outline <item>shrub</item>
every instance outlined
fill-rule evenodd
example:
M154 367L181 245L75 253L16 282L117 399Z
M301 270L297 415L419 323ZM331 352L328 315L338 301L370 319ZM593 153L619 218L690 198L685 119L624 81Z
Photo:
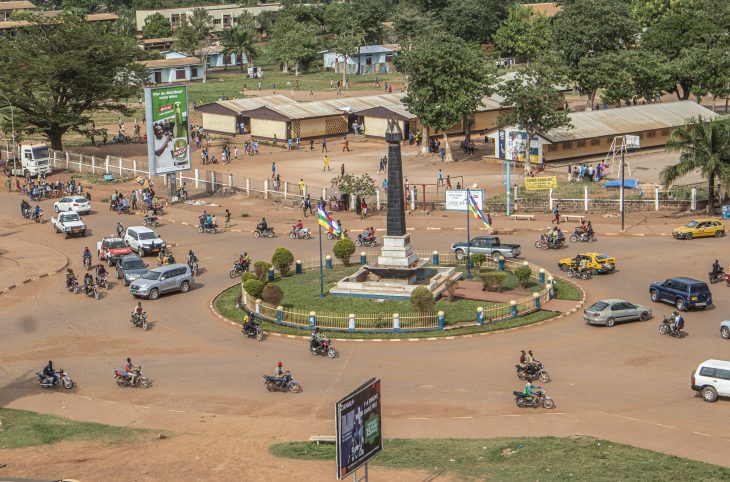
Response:
M449 302L453 302L455 298L455 293L458 286L458 280L455 280L451 279L446 282L445 287Z
M250 279L244 283L244 290L251 296L257 299L261 297L264 286L262 282L257 279Z
M506 277L507 273L505 272L494 271L480 274L483 284L483 291L492 291L501 292L503 283Z
M342 261L345 266L349 266L350 257L354 254L356 247L353 241L349 239L341 239L335 243L333 248L333 252L336 257Z
M263 261L258 261L254 264L254 268L255 276L261 281L265 281L267 278L267 273L272 267L271 263Z
M291 266L294 261L294 256L290 251L283 247L277 247L274 252L272 256L272 263L275 268L279 271L282 276L285 276L290 270Z
M283 298L284 294L282 289L274 284L270 283L263 288L261 295L262 300L266 302L277 307Z
M245 284L245 282L252 279L257 280L258 280L257 276L253 273L249 272L245 272L242 274L241 281L241 282Z
M516 277L521 287L524 288L528 285L532 272L530 267L524 265L517 268L513 271L514 276Z
M435 300L432 292L423 286L418 286L412 293L410 299L411 304L416 311L423 313L434 310Z
M478 272L481 268L481 266L487 259L486 255L481 253L476 253L478 254L471 254L471 259L472 265L476 267Z

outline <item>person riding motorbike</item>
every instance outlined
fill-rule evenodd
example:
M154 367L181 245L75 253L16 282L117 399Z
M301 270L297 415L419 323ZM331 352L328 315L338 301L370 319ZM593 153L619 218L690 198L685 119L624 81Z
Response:
M594 231L593 229L590 221L588 221L587 224L586 229L586 233L589 238L592 238L594 235Z
M254 335L259 324L254 318L249 318L248 314L245 314L243 320L244 323L243 328L244 333L248 335Z
M682 316L677 312L673 312L674 318L674 324L673 329L675 333L679 334L683 328L684 324L684 320Z
M287 374L283 370L283 362L279 361L275 370L275 376L277 380L277 385L281 386L285 385L289 378Z
M198 259L194 253L193 250L189 250L187 257L187 262L188 266L192 268L193 263L197 262L199 260Z
M98 264L96 268L96 277L98 278L104 276L108 274L105 268L102 264Z
M53 384L55 385L58 381L58 376L55 371L53 367L53 362L49 360L47 365L44 368L42 373L45 376L53 379Z
M124 232L124 227L119 221L116 226L116 230L117 236L121 238L123 236Z
M542 392L541 387L532 385L532 378L527 378L525 386L523 389L523 394L527 397L530 402L534 401L536 396L539 396Z
M317 350L321 347L323 342L323 341L327 339L321 333L319 327L315 327L314 331L312 332L311 341L311 346Z
M518 366L521 371L525 371L526 369L526 354L525 350L521 350L521 354L519 358L519 362Z
M71 288L73 284L73 281L76 277L72 269L69 267L68 269L67 267L66 278L66 284L67 288Z
M30 211L31 207L29 203L23 199L20 206L21 208L21 213L23 216L30 215Z
M94 284L94 280L91 274L87 272L84 276L83 286L85 294L89 294L89 293L93 288Z
M588 270L588 261L585 257L581 257L580 262L579 260L578 268L581 273L586 273Z
M375 231L374 227L371 226L368 230L368 241L374 241L375 239Z
M264 231L268 230L268 226L267 222L265 218L262 218L262 221L257 225L257 229L260 231Z
M720 265L718 260L716 259L712 266L712 270L711 275L714 277L718 277L722 272L723 274L723 267Z
M131 385L134 385L135 380L137 373L134 371L140 367L134 364L133 364L130 357L128 357L125 365L124 370L129 381Z
M42 211L39 205L36 205L33 212L33 218L35 219L39 219L42 213Z
M91 253L88 247L85 247L82 255L85 266L88 258L88 262L90 265L91 261Z
M199 217L199 226L204 229L206 228L205 224L207 220L208 214L207 216L207 211L204 210L202 214Z
M305 228L301 219L300 219L298 221L293 227L295 231L296 232L298 233Z

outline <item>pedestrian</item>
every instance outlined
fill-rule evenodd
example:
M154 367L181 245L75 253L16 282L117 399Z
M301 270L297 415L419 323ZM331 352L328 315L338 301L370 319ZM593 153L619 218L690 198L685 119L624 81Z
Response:
M228 228L230 224L230 220L231 214L229 210L230 209L225 209L224 216L224 228Z
M492 224L492 218L491 213L487 213L487 223L491 228Z
M274 178L276 174L276 166L275 161L272 161L271 170L272 174L272 178Z
M238 160L238 148L237 145L234 149L234 159Z
M312 151L314 150L314 139L310 139L309 150Z
M349 142L346 136L345 136L343 140L343 146L342 151L345 152L345 151L350 152L349 143Z
M10 176L7 176L6 183L5 181L6 187L8 192L11 192L12 184L12 180Z
M388 189L388 180L386 177L383 181L383 188L386 192Z
M324 159L323 171L328 170L326 171L330 171L331 170L329 165L330 163L330 161L327 155L326 156L325 154Z
M306 197L306 201L305 205L308 210L309 210L309 214L313 214L313 210L312 205L310 194L307 194Z
M555 203L552 213L553 213L554 218L551 222L551 224L554 223L558 225L560 224L560 218L559 207L557 203Z
M298 183L300 196L301 194L303 197L304 193L305 184L302 177L301 179L300 177L300 181Z
M345 166L343 162L341 165L341 176L344 176L345 174Z
M437 175L437 186L443 186L444 182L443 180L442 169L439 169Z
M290 137L289 136L287 143L287 147L289 151L293 150L293 144L294 142L292 138Z
M446 153L445 147L442 147L440 151L440 153L441 161L444 162Z
M363 197L361 204L361 214L363 220L366 217L367 213L367 204L364 198Z
M452 187L451 182L450 175L447 175L446 182L446 187L447 189L451 189Z
M323 138L321 144L321 152L328 152L327 147L326 138Z
M300 137L297 137L295 142L296 146L296 147L297 152L300 148Z
M132 192L132 209L135 210L137 209L137 193L134 189Z

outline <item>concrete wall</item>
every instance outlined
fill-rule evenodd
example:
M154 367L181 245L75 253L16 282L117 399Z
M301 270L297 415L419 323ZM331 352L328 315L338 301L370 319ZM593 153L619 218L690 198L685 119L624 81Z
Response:
M604 137L557 143L552 145L548 144L543 144L543 155L546 161L552 161L569 159L599 155L608 153L611 147L613 140L613 135ZM672 129L665 129L661 130L646 131L639 133L641 148L658 147L664 146L668 140Z
M478 112L474 114L474 118L472 127L472 131L480 131L492 129L497 126L497 119L500 111L488 111Z
M285 121L270 120L251 118L250 133L254 136L272 139L275 135L279 141L287 139L286 125Z
M300 120L300 129L299 136L300 138L321 137L325 136L326 132L326 118L317 118L313 119L304 119ZM292 135L296 135L293 132Z
M383 118L379 118L367 116L364 116L365 131L365 135L368 136L380 138L384 138L385 132L387 128L387 124L388 120ZM406 129L405 121L399 120L398 123L405 136Z
M202 113L202 117L203 119L202 124L206 130L209 130L223 133L232 134L236 134L236 128L235 124L236 120L233 116L208 113Z
M192 75L192 66L187 66L180 68L185 70L185 79L177 79L176 75L177 67L173 68L169 68L167 67L159 69L150 69L150 74L148 78L149 82L154 83L155 81L155 76L154 72L161 71L161 83L168 83L183 82L195 80L201 80L203 77L203 68L202 65L197 66L197 71L195 76Z

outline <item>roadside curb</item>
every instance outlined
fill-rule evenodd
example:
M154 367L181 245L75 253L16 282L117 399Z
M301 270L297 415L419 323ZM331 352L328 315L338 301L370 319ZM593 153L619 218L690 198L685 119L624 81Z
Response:
M52 272L48 272L25 279L17 283L0 290L0 295L7 293L24 285L44 278L53 276L57 274L69 266L69 259L65 255L61 254L65 260L64 264L58 269Z
M338 338L332 337L332 341L345 342L400 342L405 341L409 342L430 341L447 340L447 341L466 338L472 338L477 336L498 335L542 325L548 322L560 319L567 316L574 314L584 306L586 299L586 292L581 286L570 281L560 277L561 280L571 284L580 290L582 294L582 298L570 311L561 313L560 315L526 325L498 330L459 335L410 338ZM224 322L237 327L241 327L241 324L232 321L222 315L215 309L214 304L215 300L224 292L232 287L229 287L216 294L209 302L210 309L214 315ZM310 336L303 336L274 332L266 331L263 333L267 336L287 337L285 338L309 340Z

